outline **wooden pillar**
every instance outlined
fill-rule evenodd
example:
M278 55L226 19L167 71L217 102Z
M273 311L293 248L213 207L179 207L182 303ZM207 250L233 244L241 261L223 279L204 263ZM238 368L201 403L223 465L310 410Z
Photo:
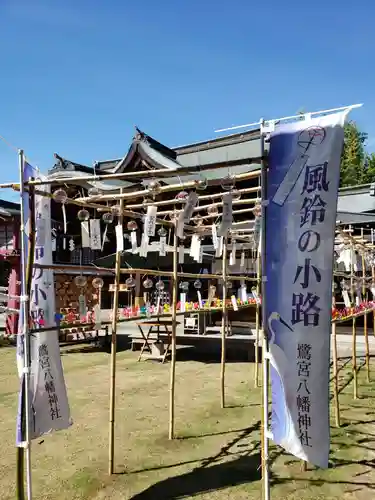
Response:
M141 292L142 287L141 284L141 277L140 273L136 273L135 276L135 280L136 284L135 289L135 307L142 307L144 304L144 298L142 293Z

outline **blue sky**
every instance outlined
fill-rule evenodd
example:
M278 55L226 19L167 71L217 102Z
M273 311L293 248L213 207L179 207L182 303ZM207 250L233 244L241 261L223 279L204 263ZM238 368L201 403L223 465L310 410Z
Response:
M136 125L162 142L174 146L213 137L216 128L257 121L260 117L273 118L293 114L301 107L310 111L363 102L365 106L351 115L369 135L369 150L375 150L374 32L375 4L373 0L354 2L347 0L316 0L312 2L269 0L263 3L252 0L158 0L127 1L112 0L0 0L0 103L0 134L15 146L23 148L32 162L44 172L52 166L54 152L76 161L91 165L94 160L120 157L126 152ZM0 183L17 179L17 154L0 140Z

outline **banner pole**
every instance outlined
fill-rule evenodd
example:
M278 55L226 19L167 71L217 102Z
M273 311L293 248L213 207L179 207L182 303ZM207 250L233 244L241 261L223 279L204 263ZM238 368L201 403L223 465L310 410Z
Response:
M31 422L30 405L30 369L31 363L30 356L29 313L27 291L27 254L26 241L28 241L28 236L26 232L26 218L24 202L25 189L24 182L24 168L25 160L23 150L19 150L18 156L19 160L20 190L21 220L21 267L22 299L20 305L22 309L23 322L22 329L24 348L24 366L23 370L24 376L25 417L25 444L26 466L27 499L32 500L32 494L31 459L31 439L30 426ZM28 217L34 217L34 213L30 213Z
M268 340L268 327L266 315L266 285L267 278L266 274L267 270L266 265L266 232L267 194L267 165L264 157L265 153L264 146L263 120L260 120L261 126L260 140L261 150L261 266L262 272L261 295L262 322L263 330L262 355L263 382L262 415L262 468L263 490L263 500L270 500L270 482L269 459L268 426L268 422L269 404L268 400L269 396L269 377L268 354L269 349Z

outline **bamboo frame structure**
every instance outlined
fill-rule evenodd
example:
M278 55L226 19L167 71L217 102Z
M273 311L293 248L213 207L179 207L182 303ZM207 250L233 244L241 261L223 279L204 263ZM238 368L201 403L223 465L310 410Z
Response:
M111 347L111 357L110 380L110 395L109 426L109 464L108 472L111 476L114 472L114 437L115 415L115 403L116 381L116 365L117 343L117 326L118 322L117 320L119 300L119 287L121 264L121 253L117 248L116 255L115 282L115 286L113 300ZM123 215L121 210L119 217L118 224L122 226L123 220ZM120 206L122 209L123 202L121 199Z

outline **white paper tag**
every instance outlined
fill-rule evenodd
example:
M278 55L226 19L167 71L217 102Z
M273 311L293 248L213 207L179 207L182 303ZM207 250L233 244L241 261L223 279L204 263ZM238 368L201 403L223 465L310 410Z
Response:
M207 301L209 306L210 306L215 296L216 291L216 287L212 286L209 287L208 296L208 301Z
M101 237L100 224L100 220L98 219L90 219L90 248L93 250L101 250Z
M56 239L57 238L52 238L51 242L52 248L52 252L55 252L57 248Z
M161 298L160 293L159 292L157 299L156 308L157 314L161 313L160 312Z
M199 307L200 309L204 307L203 306L202 298L200 290L197 291L197 292Z
M215 257L220 257L222 256L223 248L223 237L221 236L219 237L218 238L218 246L216 250Z
M221 223L219 228L218 233L221 236L225 236L228 232L232 225L232 193L228 193L223 196L223 207Z
M200 246L200 240L198 235L197 234L193 234L192 236L190 250L190 255L194 260L198 260L199 256Z
M240 263L240 267L242 270L245 266L245 252L241 252Z
M343 290L342 293L343 298L344 302L346 308L350 308L351 307L351 303L348 292L347 290Z
M201 245L201 241L199 239L199 246L200 244L199 250L198 261L196 262L201 263L203 262L203 249Z
M90 240L89 227L89 223L88 221L84 221L82 222L81 223L81 232L82 248L90 248Z
M148 251L149 238L147 234L143 232L142 236L140 250L140 256L143 257L147 257Z
M124 250L124 241L123 228L122 224L117 224L115 228L116 234L116 251L119 252L123 252Z
M180 245L179 248L178 256L178 260L179 264L183 264L184 262L185 253L185 249L183 245Z
M217 233L217 228L216 224L213 224L212 227L212 240L214 249L217 250L217 249L219 245Z
M181 293L180 296L180 310L181 312L185 312L186 310L186 293Z
M182 219L185 224L188 224L193 214L194 209L197 204L198 200L198 195L194 192L190 192L185 204L184 209L182 213L183 217Z
M233 310L236 311L238 311L238 306L236 298L233 294L231 297L231 301L233 306Z
M357 295L355 299L356 305L357 306L359 306L361 302L359 295L358 297Z
M166 256L166 236L160 236L160 256Z
M137 249L137 236L136 231L131 231L130 235L131 247L133 253L135 253Z
M236 243L234 242L232 242L232 250L230 254L229 264L230 266L234 266L236 263Z
M46 233L46 223L45 219L41 218L36 220L36 246L43 246L45 245Z
M81 319L84 319L87 313L86 302L85 296L81 294L80 294L78 299L79 305L79 314Z
M145 224L144 231L149 237L151 236L155 236L156 224L157 207L155 206L148 206L145 220Z
M94 319L95 324L94 328L97 330L101 328L101 321L102 323L101 314L101 310L99 304L97 304L93 307Z
M247 290L246 285L242 285L240 290L241 298L242 301L245 302L247 301Z
M375 299L375 287L373 287L370 289L374 299Z

